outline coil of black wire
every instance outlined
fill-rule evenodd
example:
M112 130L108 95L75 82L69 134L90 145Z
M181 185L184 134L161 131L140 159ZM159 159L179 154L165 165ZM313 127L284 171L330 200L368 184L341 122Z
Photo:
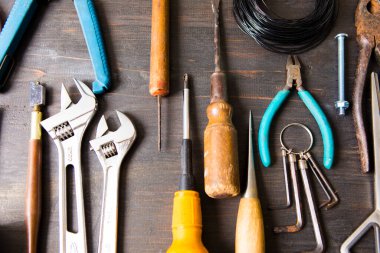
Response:
M315 0L315 8L311 13L302 18L294 19L289 19L283 18L274 13L268 6L265 0L233 0L233 10L236 21L242 31L251 37L255 39L257 43L266 49L277 53L292 54L297 54L305 52L319 45L328 35L334 23L338 13L338 0Z

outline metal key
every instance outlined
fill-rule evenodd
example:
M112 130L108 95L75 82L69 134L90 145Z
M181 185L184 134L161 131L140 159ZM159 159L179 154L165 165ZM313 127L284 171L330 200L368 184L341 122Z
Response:
M127 116L116 110L116 112L120 122L120 126L117 131L113 132L109 131L106 121L103 115L97 127L96 139L90 141L91 147L95 152L103 168L104 174L103 203L102 202L101 223L99 237L99 242L98 253L117 253L117 231L118 209L118 193L120 169L123 159L134 142L136 135L136 131L132 123Z
M303 216L302 212L301 199L299 187L297 171L297 164L296 155L292 153L291 152L288 156L290 167L291 176L293 188L295 207L296 205L296 215L297 219L295 225L282 226L274 227L274 232L277 233L282 233L291 232L289 233L297 232L301 230L303 226Z
M321 226L318 215L314 200L314 198L308 176L308 166L307 162L304 158L302 154L300 158L298 161L298 167L301 173L301 175L304 187L305 195L306 195L310 213L313 225L314 233L317 244L316 248L315 249L311 251L306 251L302 253L321 253L325 251L325 246L324 239L322 235Z
M84 206L83 195L81 165L81 144L83 135L90 121L94 115L97 108L97 102L95 96L83 82L73 79L82 97L78 103L74 104L71 100L65 87L62 84L61 91L61 112L41 122L41 124L53 139L58 149L59 159L59 227L60 239L59 243L60 253L87 253ZM78 228L76 232L67 230L67 191L66 172L69 167L73 167L75 179L76 213Z
M312 156L310 152L304 153L304 157L308 162L312 171L316 178L319 183L320 184L328 199L328 200L323 203L319 208L326 207L326 209L330 209L339 203L339 198L335 191L328 180L325 176Z

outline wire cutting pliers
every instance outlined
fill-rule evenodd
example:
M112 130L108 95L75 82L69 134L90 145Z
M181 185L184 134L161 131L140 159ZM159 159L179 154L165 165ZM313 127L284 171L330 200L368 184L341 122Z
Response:
M102 94L110 88L110 73L106 57L105 49L100 27L93 2L92 0L73 0L81 25L96 76L92 86L93 92L96 94ZM0 34L0 89L5 85L12 69L15 63L14 55L19 44L26 30L26 29L40 4L41 0L16 0L3 29Z
M272 121L275 115L289 94L295 84L299 96L314 117L320 129L322 136L324 148L324 168L330 169L333 163L334 153L334 141L331 127L326 116L321 108L311 94L311 93L305 90L302 84L301 71L301 66L297 56L290 56L289 54L286 65L287 73L287 81L285 86L274 98L265 112L260 124L258 138L259 151L262 163L266 167L270 166L271 162L269 147L269 134Z

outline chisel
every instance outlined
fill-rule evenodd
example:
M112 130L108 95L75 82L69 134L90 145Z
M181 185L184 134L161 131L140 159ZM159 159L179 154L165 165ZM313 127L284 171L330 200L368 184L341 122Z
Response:
M195 189L194 179L192 165L192 142L190 138L189 109L189 94L188 77L185 73L184 82L184 95L183 118L183 138L181 150L181 172L179 190L175 193L173 209L172 225L173 241L167 253L208 253L201 240L202 232L202 218L199 194Z
M247 188L240 201L238 212L236 230L235 249L235 253L265 253L265 243L264 230L263 217L260 202L258 195L255 172L253 144L253 121L252 112L250 112L249 125L249 142Z

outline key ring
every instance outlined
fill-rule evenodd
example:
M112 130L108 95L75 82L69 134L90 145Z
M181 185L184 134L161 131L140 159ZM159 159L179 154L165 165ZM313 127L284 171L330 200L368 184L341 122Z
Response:
M283 150L284 150L289 154L291 153L297 155L301 155L308 152L312 148L314 140L313 139L313 135L310 129L306 126L300 123L292 123L287 125L282 129L282 130L280 134L280 142ZM294 152L293 149L288 149L290 148L286 147L283 141L283 135L286 129L287 129L291 127L300 127L304 129L309 135L310 139L310 144L308 148L306 150L298 152Z

